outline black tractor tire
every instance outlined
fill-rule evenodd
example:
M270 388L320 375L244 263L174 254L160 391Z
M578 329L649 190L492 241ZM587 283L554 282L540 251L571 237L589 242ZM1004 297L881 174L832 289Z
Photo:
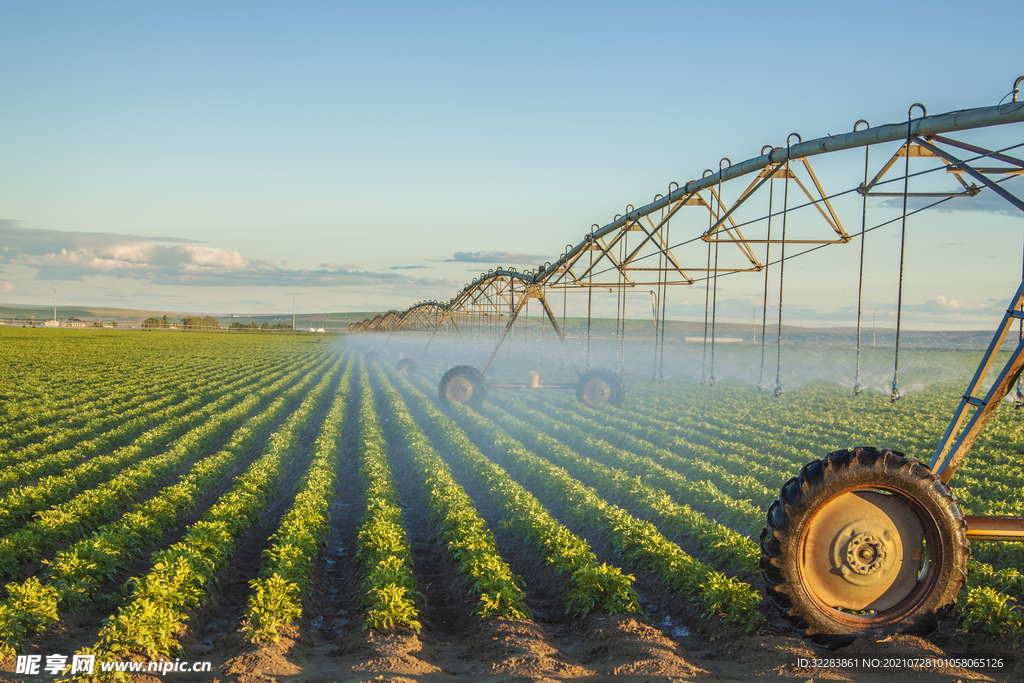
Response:
M817 646L832 650L850 643L857 637L908 633L922 635L935 629L941 617L950 612L965 582L970 549L965 523L954 497L928 467L895 451L870 448L837 451L804 466L798 476L789 480L767 512L767 525L760 536L761 567L768 597L786 622Z
M613 371L603 368L599 368L587 372L580 376L576 388L577 399L586 405L592 407L603 405L621 406L625 393L625 388L620 377Z
M483 374L474 367L466 365L452 367L444 374L439 383L439 394L442 401L446 403L462 403L472 406L480 406L486 398L487 390L487 385Z
M418 363L413 359L406 358L399 360L396 367L397 371L402 374L407 376L413 374L418 368Z

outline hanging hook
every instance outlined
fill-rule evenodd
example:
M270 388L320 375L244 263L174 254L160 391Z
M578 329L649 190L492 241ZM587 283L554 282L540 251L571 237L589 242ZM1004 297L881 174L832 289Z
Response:
M1014 82L1012 102L1017 102L1021 84L1024 80L1024 76L1020 76Z
M702 175L702 178L705 178L709 176L714 174L714 171L711 169L705 169L705 170Z
M913 117L913 110L919 107L922 112L922 118L928 117L926 106L920 103L914 103L909 107L908 112L908 117L912 119Z
M868 121L863 119L859 119L854 125L853 130L854 132L858 132L858 127L861 123L865 125L865 130L870 128L870 125Z
M728 162L726 167L730 167L733 165L732 164L731 160L727 157L723 157L720 161L719 166L720 172L724 169L723 164L724 162Z
M802 143L802 137L799 133L793 132L787 138L787 152L791 145L791 139L796 136L798 143Z

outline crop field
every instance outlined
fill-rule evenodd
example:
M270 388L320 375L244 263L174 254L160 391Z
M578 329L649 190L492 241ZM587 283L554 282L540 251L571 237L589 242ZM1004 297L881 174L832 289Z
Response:
M628 374L623 406L586 407L569 391L495 390L479 408L441 403L435 370L399 374L393 357L368 357L346 338L327 336L3 329L0 333L0 565L5 585L0 606L0 680L69 680L71 655L85 654L126 669L92 677L189 681L634 681L819 679L797 660L823 656L788 628L765 596L759 541L768 508L803 465L839 448L888 446L928 462L968 379L948 377L950 362L918 350L913 360L945 369L934 382L924 379L894 407L882 391L854 397L848 387L820 380L792 387L780 399L736 379L709 387L685 376L658 382ZM987 681L1024 679L1024 548L1021 544L973 543L968 578L953 614L931 635L860 639L839 654L907 658L963 654L1016 656L1016 671L1009 676L956 667L906 676L907 680ZM1002 405L951 485L964 514L1024 515L1024 414ZM887 671L832 672L834 680L892 681ZM19 656L39 656L38 675L17 671ZM146 672L150 662L172 662L177 670ZM209 670L186 672L180 663L208 662Z

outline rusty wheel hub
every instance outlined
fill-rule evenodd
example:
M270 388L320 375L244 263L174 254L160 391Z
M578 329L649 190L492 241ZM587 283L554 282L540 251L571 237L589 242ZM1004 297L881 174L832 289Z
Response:
M586 383L583 393L583 399L589 406L603 405L611 398L611 388L604 380L597 378L592 378Z
M881 570L885 564L887 556L887 543L881 537L868 533L856 533L847 544L846 550L845 565L858 574L873 574ZM883 536L887 536L891 542L891 534L883 532Z
M821 507L809 526L801 560L801 572L806 588L820 602L832 608L850 612L881 611L891 609L910 596L918 582L924 547L924 529L914 509L901 497L876 491L856 491L841 495Z
M469 379L461 375L457 375L450 380L446 387L446 393L448 397L452 402L461 403L465 403L469 401L473 394L473 384Z

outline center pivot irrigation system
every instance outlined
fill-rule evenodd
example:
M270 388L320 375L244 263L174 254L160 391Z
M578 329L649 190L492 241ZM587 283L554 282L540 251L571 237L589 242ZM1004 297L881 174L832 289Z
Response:
M606 226L596 227L557 259L529 272L498 268L482 274L448 302L426 302L352 325L353 331L407 332L494 334L494 348L483 370L464 365L451 368L440 381L440 397L451 402L480 402L489 386L483 378L517 319L534 299L565 348L565 297L574 290L587 293L587 366L577 383L546 386L577 389L578 397L590 405L621 402L625 351L625 301L627 293L650 296L655 320L654 379L661 379L665 342L666 299L669 285L705 285L704 381L714 382L714 353L718 279L738 272L764 273L760 388L765 388L764 368L769 272L778 272L778 345L781 349L783 277L787 260L830 245L859 242L856 393L861 393L860 358L866 234L889 224L901 230L895 354L891 400L897 402L904 257L908 217L948 201L970 201L987 189L1024 213L1024 201L1005 188L1005 181L1024 174L1023 140L1024 98L1019 98L1023 76L999 105L929 116L923 105L912 105L905 122L873 127L859 120L851 132L805 142L792 133L785 147L765 146L758 157L734 165L726 158L696 181L674 184L642 208L629 207ZM767 512L767 526L761 534L761 566L770 600L794 628L822 646L841 646L859 635L930 631L952 606L965 582L971 540L1024 541L1024 517L963 516L947 486L996 408L1016 387L1015 404L1024 404L1020 379L1024 365L1024 284L1022 280L928 467L893 450L866 448L838 451L805 465ZM616 294L616 370L589 369L593 294L607 291ZM844 190L827 195L809 158L863 148L863 174ZM1020 323L1018 344L986 393L981 388L1016 320ZM1011 139L993 149L949 135L983 128ZM889 207L902 207L897 217L869 224L868 197L888 197ZM840 220L839 204L858 207L859 223L852 236ZM872 175L870 150L888 144L898 147ZM547 298L562 294L562 326L558 322ZM697 236L671 241L694 222L700 227ZM782 394L780 354L776 360L775 396ZM536 375L525 386L544 388ZM415 362L405 359L403 370L415 369Z

